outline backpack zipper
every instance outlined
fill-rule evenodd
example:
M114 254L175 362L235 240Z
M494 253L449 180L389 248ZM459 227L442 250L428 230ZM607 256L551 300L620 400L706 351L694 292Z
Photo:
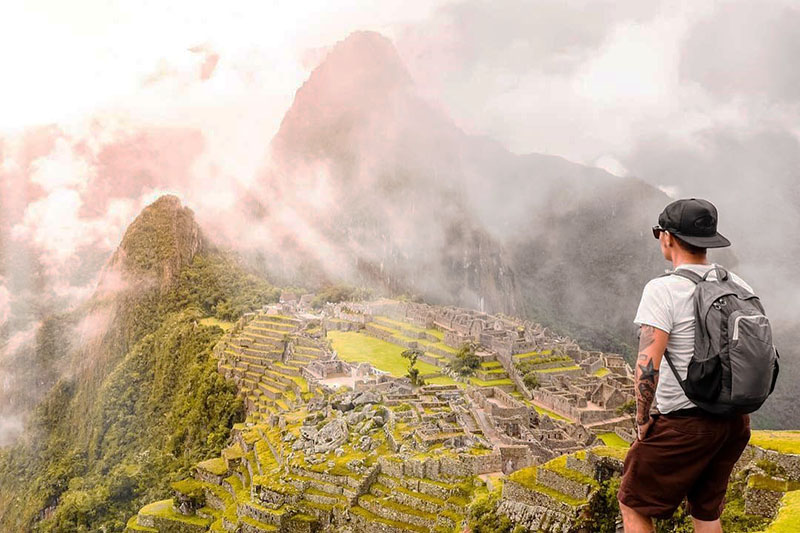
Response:
M758 314L756 315L743 315L739 316L734 319L734 326L732 340L738 340L739 332L739 324L740 320L745 319L768 318L762 314Z

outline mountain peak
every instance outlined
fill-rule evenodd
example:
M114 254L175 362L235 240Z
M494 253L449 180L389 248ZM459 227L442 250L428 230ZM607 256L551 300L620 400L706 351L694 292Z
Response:
M364 117L387 106L395 95L409 89L412 85L411 77L392 43L387 37L372 31L357 31L333 46L325 58L312 72L308 79L297 91L292 105L284 117L280 129L273 142L275 147L283 149L300 145L313 149L318 144L327 145L331 140L331 136L343 137L350 133L350 127Z
M121 278L126 282L156 281L162 291L170 285L181 268L190 262L194 256L203 246L203 239L192 210L183 206L177 196L169 194L162 196L143 209L127 229L121 243L109 262L101 278L99 290L108 289L113 290L114 280Z

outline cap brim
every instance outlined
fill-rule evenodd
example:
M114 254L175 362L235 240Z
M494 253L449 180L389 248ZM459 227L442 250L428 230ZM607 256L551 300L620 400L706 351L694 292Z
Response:
M679 233L674 233L678 238L687 243L702 248L717 248L730 246L731 244L729 240L719 233L715 235L706 237L696 236L686 236Z

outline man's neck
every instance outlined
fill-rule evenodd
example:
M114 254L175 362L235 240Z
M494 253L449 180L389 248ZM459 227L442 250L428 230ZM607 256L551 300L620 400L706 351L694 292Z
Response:
M672 261L673 265L673 270L679 266L687 264L693 264L708 265L709 263L706 255L701 256L687 255L679 255L676 257L674 257Z

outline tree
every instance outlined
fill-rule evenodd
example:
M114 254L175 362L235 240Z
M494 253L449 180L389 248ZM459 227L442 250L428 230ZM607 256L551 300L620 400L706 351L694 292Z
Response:
M623 404L617 408L617 413L621 415L631 415L635 414L636 410L636 403L635 399L630 399Z
M419 375L420 371L415 366L419 356L423 355L422 351L418 349L410 349L402 352L400 356L409 359L409 369L407 375L410 379L413 386L421 386L425 384L424 380Z
M469 376L474 375L476 369L480 367L480 359L475 353L477 348L477 344L473 342L467 342L462 345L454 360L449 363L449 367L461 376Z
M532 371L524 375L523 380L524 383L527 388L532 390L534 389L538 389L541 385L536 372Z

